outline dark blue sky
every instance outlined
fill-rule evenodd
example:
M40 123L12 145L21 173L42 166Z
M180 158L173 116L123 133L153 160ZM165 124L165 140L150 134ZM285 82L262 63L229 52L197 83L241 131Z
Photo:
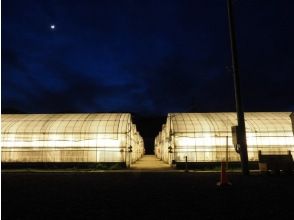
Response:
M139 113L145 115L155 115L178 111L234 111L233 79L230 69L231 64L226 5L226 0L147 0L78 0L22 0L2 0L2 109L9 108L31 113L58 112L117 112L122 111ZM239 52L244 107L246 111L294 111L294 91L293 87L294 77L294 0L239 0L234 3L237 28L237 40ZM57 25L54 30L49 29L51 24Z

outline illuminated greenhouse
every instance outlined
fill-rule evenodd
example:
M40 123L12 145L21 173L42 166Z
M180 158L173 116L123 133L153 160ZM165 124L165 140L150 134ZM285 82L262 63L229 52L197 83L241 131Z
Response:
M224 160L228 157L228 161L236 162L240 160L239 154L235 152L235 147L233 143L232 126L236 126L237 122L236 113L172 113L168 115L166 123L162 128L162 130L155 139L155 152L156 156L167 163L178 162L185 162L186 158L188 162L216 162ZM257 113L254 112L250 113L245 113L245 118L248 155L249 161L258 161L258 150L265 154L287 154L289 151L294 152L294 140L291 120L290 117L291 112L261 112Z
M1 149L2 153L1 162L70 162L74 163L79 162L85 163L112 162L118 162L128 164L134 162L143 156L144 152L144 144L142 138L136 129L136 127L132 122L130 114L125 113L123 114L3 114L1 119L2 123L1 128Z

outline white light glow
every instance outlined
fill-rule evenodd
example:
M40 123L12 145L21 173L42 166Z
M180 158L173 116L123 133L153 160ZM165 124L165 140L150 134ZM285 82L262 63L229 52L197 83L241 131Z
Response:
M131 115L126 113L120 114L93 113L93 114L28 114L9 115L11 114L2 115L1 148L2 155L1 162L124 162L128 163L125 153L128 146L132 144L132 160L134 161L143 156L144 150L144 146L143 139L137 131L135 125L131 124ZM15 124L15 121L20 121L14 127L9 124ZM129 125L131 125L133 130L129 131ZM53 23L50 28L56 28Z
M40 140L28 141L1 141L2 147L38 147L42 146L51 147L72 147L77 146L78 142L78 146L97 147L121 147L120 141L119 140L109 139L86 140L79 141L63 140L58 140L58 141L53 139L53 140L44 141Z

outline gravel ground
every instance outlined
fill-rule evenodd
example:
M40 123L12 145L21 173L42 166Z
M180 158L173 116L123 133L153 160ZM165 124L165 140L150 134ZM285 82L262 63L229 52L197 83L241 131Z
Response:
M8 173L2 172L2 219L265 219L269 218L294 219L294 176L268 176L254 175L245 177L238 173L232 173L229 177L233 185L228 188L216 188L216 183L219 179L219 173L195 173L169 172L165 173L131 172L79 173Z

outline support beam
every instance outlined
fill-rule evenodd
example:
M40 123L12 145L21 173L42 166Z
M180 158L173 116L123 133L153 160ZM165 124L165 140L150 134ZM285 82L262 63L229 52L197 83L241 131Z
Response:
M240 142L241 143L237 143L240 145L240 154L242 169L243 174L245 175L249 175L247 146L246 135L246 133L244 115L241 98L240 80L238 62L237 49L235 31L234 17L232 4L232 0L227 0L228 13L229 25L230 34L231 46L232 61L233 75L234 81L235 97L236 109L237 113L238 129L237 128L238 133L237 135Z

